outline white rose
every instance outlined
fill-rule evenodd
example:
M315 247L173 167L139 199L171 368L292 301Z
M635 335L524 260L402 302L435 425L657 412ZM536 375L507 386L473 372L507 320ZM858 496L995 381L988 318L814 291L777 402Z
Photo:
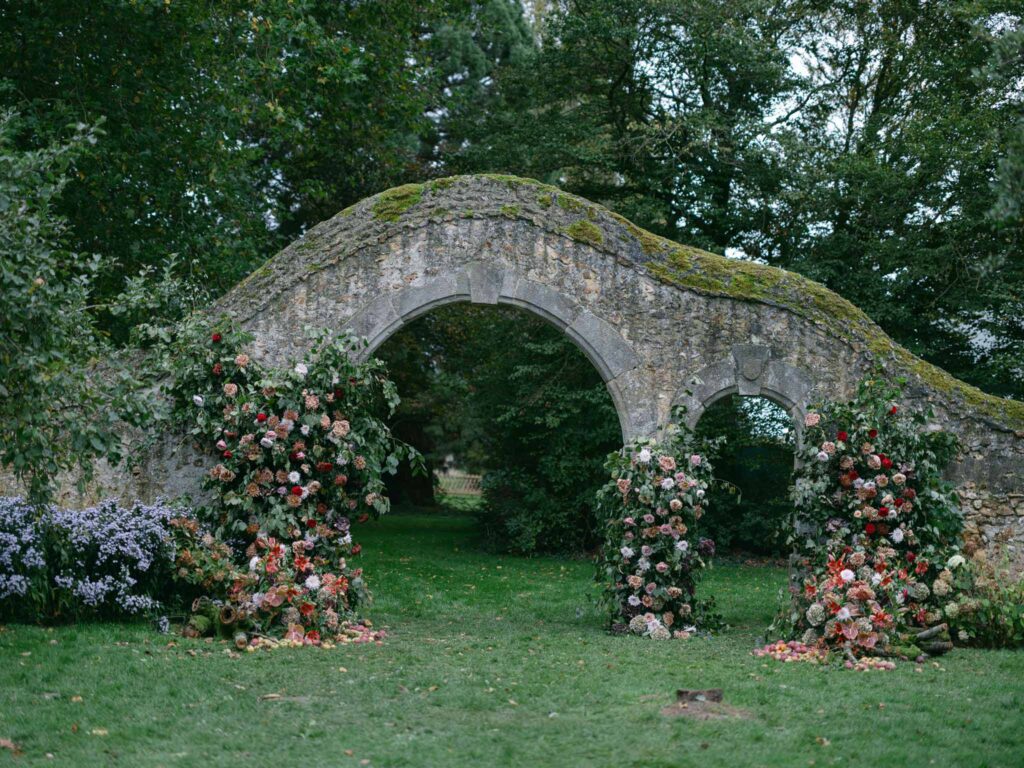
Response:
M855 579L855 574L852 570L848 569L843 569L840 574L841 577L844 582L850 582Z
M249 562L249 570L254 571L258 568L260 561L260 557L254 556Z
M306 376L308 372L308 368L305 364L299 363L294 366L294 371L301 376Z
M204 403L204 398L199 395L194 395L192 399L195 405L199 407L203 407Z
M321 585L320 578L316 574L312 574L305 580L304 584L307 589L314 591L319 589Z
M671 477L665 477L661 482L661 489L669 490L675 486L675 480Z
M310 429L309 425L305 424L303 424L300 429L301 434L305 436L309 434L310 430Z
M622 557L627 560L633 557L634 552L630 547L623 546L620 550Z
M904 533L902 529L897 528L891 533L890 537L893 542L897 544L901 543L904 538Z
M637 459L640 463L644 463L645 464L651 462L652 454L650 450L644 447L638 454Z
M965 559L962 555L956 554L949 558L947 562L947 568L953 569L961 566L965 564Z
M291 483L296 484L300 482L301 478L299 471L293 471L289 473L288 478Z

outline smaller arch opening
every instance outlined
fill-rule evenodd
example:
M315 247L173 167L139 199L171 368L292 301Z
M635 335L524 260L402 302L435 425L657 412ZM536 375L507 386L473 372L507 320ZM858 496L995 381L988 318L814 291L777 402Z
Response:
M715 476L722 481L712 492L708 512L702 520L702 531L716 542L719 555L746 560L780 559L788 554L786 542L792 521L792 505L789 494L798 436L797 426L788 408L765 396L742 396L733 391L722 393L705 406L695 427L696 435L717 444L713 461Z

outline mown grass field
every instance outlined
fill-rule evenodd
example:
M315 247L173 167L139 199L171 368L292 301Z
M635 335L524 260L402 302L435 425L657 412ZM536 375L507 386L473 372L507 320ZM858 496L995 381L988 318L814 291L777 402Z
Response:
M267 652L232 657L225 645L160 636L141 625L86 625L48 629L11 625L0 632L0 737L15 741L22 755L0 749L0 765L97 766L640 766L1011 766L1024 765L1024 653L958 650L935 665L902 664L894 673L862 673L756 659L749 653L773 613L785 573L777 568L714 567L705 585L732 626L716 638L664 643L607 636L592 605L592 568L586 561L500 557L476 551L471 518L396 515L360 530L365 565L378 599L371 615L392 632L385 645ZM702 721L661 715L677 688L723 687L727 703L745 711L745 718Z

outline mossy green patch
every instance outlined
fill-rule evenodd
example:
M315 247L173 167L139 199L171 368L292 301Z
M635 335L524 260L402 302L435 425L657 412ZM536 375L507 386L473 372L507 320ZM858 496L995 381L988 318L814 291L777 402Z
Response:
M446 177L434 180L430 182L429 186L432 191L443 191L453 186L458 182L460 177L456 176L451 177Z
M375 219L387 221L395 221L410 208L421 201L425 186L421 184L407 184L381 192L372 206L372 214Z
M604 242L604 235L601 229L590 221L582 219L574 222L567 227L565 233L575 240L589 244L593 246L601 246Z
M517 205L510 205L502 205L500 210L502 215L508 218L517 218L520 213L520 207Z
M581 201L564 193L558 194L556 199L559 207L568 212L580 212L584 210L585 204Z
M549 185L534 179L505 174L496 174L491 173L487 174L480 174L479 177L503 183L510 187L527 186L533 186L549 188Z
M553 199L551 194L546 193L538 196L538 203L541 207L546 209L550 207L553 203Z

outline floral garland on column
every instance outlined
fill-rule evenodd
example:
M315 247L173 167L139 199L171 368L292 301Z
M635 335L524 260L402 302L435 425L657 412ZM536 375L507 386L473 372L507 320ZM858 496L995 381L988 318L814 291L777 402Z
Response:
M697 536L698 522L706 508L706 493L712 477L708 460L693 447L692 432L677 423L666 428L662 442L642 439L610 455L606 464L611 478L598 494L598 510L606 521L604 543L598 562L597 580L604 585L603 600L613 633L629 633L654 639L687 638L699 628L708 630L717 626L717 617L712 613L713 601L696 598L698 579L716 550L713 540Z

